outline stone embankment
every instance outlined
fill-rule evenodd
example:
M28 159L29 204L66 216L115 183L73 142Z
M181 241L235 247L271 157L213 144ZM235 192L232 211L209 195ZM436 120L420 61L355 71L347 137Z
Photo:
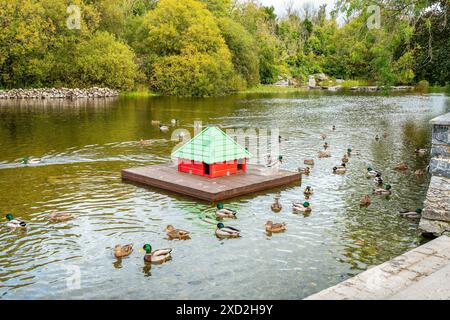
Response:
M0 99L77 99L81 98L90 99L99 98L114 97L119 95L119 91L114 89L93 87L93 88L84 89L56 88L27 89L13 89L4 91L0 91Z
M450 113L445 114L430 121L433 125L432 134L432 140L431 157L429 168L431 175L430 183L424 205L422 216L419 227L425 235L438 236L450 231Z

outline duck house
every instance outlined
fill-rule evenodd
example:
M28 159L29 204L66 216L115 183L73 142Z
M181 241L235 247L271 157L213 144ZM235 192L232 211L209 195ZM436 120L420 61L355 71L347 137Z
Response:
M242 172L246 172L247 162L252 156L244 147L240 145L232 138L220 129L216 127L207 127L192 139L172 153L172 157L178 158L178 171L212 178L227 176Z

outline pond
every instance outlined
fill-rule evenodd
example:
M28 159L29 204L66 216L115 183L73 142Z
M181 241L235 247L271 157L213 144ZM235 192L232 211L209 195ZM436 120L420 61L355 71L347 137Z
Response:
M415 147L430 147L431 118L450 111L450 99L444 95L392 95L330 94L329 93L256 94L204 99L148 98L120 98L111 100L46 102L42 101L0 101L0 216L10 213L27 221L28 229L23 232L0 228L0 298L9 299L299 299L324 289L419 245L422 240L416 222L397 216L399 210L420 208L425 197L429 176L415 177L411 171L426 168L429 158L414 154ZM316 163L309 176L304 176L302 185L294 185L226 201L226 206L238 209L238 218L224 223L242 229L242 238L219 240L214 235L216 221L212 204L167 192L126 183L121 180L120 171L126 168L167 162L176 143L170 139L174 126L166 134L150 123L153 118L170 125L171 118L179 119L178 127L194 132L194 121L233 128L278 129L285 140L281 144L282 168L293 170L303 166L303 159L315 157ZM364 176L368 166L381 170L385 179L394 189L391 197L372 196L372 204L367 208L359 208L360 197L371 192L375 184ZM154 248L173 247L172 260L162 265L146 266L139 248L150 242ZM292 214L292 201L304 201L303 189L307 185L313 186L315 193L310 199L313 209L311 215ZM361 153L351 157L346 175L333 175L332 170L349 146ZM191 239L186 241L169 241L163 230L168 224L191 231ZM113 257L112 250L115 244L134 243L135 253L120 261ZM268 219L287 223L288 231L268 237L263 228ZM73 213L76 219L61 223L51 223L48 218L53 210ZM321 133L326 134L332 158L316 159L317 152L322 149ZM21 164L20 159L26 156L40 157L44 162L31 166ZM273 213L269 207L279 192L283 209L280 213ZM394 172L392 166L405 161L411 169L405 173ZM141 138L152 140L145 148L138 143ZM373 139L378 133L380 141Z

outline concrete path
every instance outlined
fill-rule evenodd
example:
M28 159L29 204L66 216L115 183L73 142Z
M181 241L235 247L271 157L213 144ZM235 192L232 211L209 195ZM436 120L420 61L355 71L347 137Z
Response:
M450 237L442 236L436 239L378 266L372 268L337 285L310 296L305 300L356 300L360 299L364 300L385 299L431 299L435 300L450 299Z

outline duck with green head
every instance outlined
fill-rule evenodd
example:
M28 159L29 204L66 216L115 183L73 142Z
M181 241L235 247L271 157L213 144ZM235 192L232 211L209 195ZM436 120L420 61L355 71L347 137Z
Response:
M155 264L160 264L165 262L171 259L171 255L172 249L170 248L164 249L160 249L152 250L152 246L149 244L145 244L142 249L141 251L145 252L144 259L144 261Z
M367 173L366 174L368 178L372 177L376 177L377 175L381 175L381 172L378 171L373 169L372 167L368 167L367 169Z
M373 193L379 195L391 195L392 191L391 192L392 186L389 184L387 184L383 187L385 188L378 188L373 190Z
M237 229L233 227L227 226L226 227L223 223L219 223L217 224L217 228L215 231L216 236L220 238L235 238L240 237L240 230Z
M301 204L299 203L293 203L293 208L294 212L311 212L312 210L312 208L309 202L305 201L305 202Z
M216 216L220 218L236 218L237 211L230 209L224 207L223 203L219 202L217 205Z
M24 228L28 225L25 222L19 219L15 218L14 217L12 214L7 214L5 217L7 221L6 224L7 227L14 229L20 228Z
M27 156L27 157L22 158L22 164L28 165L29 164L38 164L42 162L42 160L38 158L31 158Z
M347 169L346 170L346 165L347 164L343 163L339 166L337 166L333 167L333 173L345 173Z
M410 219L420 219L422 215L422 209L418 208L414 211L401 211L399 212L400 216Z

